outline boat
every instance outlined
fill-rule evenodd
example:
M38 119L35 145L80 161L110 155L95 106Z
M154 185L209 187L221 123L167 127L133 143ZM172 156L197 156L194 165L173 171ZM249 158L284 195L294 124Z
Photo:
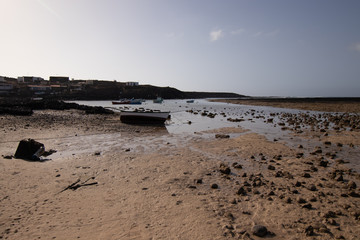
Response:
M120 113L120 120L125 123L131 123L156 124L164 124L165 121L169 118L170 118L170 112L152 111L138 111L140 110L134 111L128 111L122 110Z
M158 99L153 100L153 103L162 103L163 102L163 98L159 97L156 98Z
M194 100L188 100L185 102L190 103L194 103Z

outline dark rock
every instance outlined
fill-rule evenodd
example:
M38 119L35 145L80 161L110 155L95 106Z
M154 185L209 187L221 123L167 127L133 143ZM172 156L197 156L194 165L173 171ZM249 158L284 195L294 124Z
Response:
M312 209L312 205L309 203L304 205L301 207L307 209Z
M336 217L336 213L332 211L329 211L322 216L325 218L335 218Z
M302 176L305 178L310 178L312 176L308 173L304 173Z
M236 162L232 164L233 167L237 169L242 169L242 165Z
M261 225L255 225L252 229L253 236L254 235L260 237L265 237L267 235L268 231L266 227Z
M224 134L217 134L216 133L215 138L230 138L230 135Z
M213 189L218 189L218 185L216 184L212 184L211 187Z
M238 195L242 195L245 196L246 194L246 189L245 191L244 187L240 187L238 191L237 192Z
M40 159L39 157L44 153L45 149L44 145L42 143L38 142L33 139L24 139L19 142L19 144L15 153L15 157L17 158L34 161L40 161Z
M348 188L351 189L356 189L357 186L355 182L351 181L349 181L347 185Z
M311 225L309 226L305 229L305 232L306 236L314 236L314 229Z
M270 170L275 170L275 167L273 165L269 165L268 168Z
M230 167L227 165L223 163L222 164L221 162L219 171L224 174L228 174L227 175L231 173Z
M326 167L327 167L328 163L329 162L325 160L321 160L319 164L319 166Z
M300 205L301 204L308 202L304 199L299 197L298 199L297 197L297 201Z
M355 191L351 191L349 194L349 196L357 198L360 198L360 194L356 193Z
M203 182L203 180L201 179L197 179L196 182L198 184L202 184Z

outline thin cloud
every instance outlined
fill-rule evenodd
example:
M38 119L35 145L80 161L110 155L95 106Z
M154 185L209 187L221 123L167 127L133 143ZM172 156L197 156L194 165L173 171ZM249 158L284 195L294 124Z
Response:
M218 40L224 36L224 34L222 30L221 29L217 30L211 31L209 35L210 35L210 41L213 42Z
M245 29L239 29L231 31L231 34L234 35L239 35L245 32Z

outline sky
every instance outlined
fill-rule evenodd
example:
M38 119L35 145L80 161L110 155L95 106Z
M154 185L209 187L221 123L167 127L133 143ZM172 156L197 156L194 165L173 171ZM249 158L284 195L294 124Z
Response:
M131 81L165 87L169 86L184 91L232 92L252 96L342 97L360 97L360 0L355 0L0 0L0 76L14 77L23 76L35 76L47 79L51 76L67 76L71 79L95 79L125 82Z

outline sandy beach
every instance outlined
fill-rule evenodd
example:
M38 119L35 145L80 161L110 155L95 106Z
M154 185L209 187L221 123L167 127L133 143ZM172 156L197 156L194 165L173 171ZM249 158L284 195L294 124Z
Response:
M120 122L118 114L108 115L87 115L78 110L44 110L35 112L32 116L1 115L0 176L0 239L175 239L360 239L360 175L357 171L360 140L359 116L347 116L345 124L332 125L335 120L327 124L322 121L315 123L304 117L301 121L293 116L283 116L283 128L295 137L311 140L311 144L292 146L282 139L270 139L239 127L225 128L189 134L169 134L165 127L127 125ZM41 162L34 162L12 158L21 139L32 138L44 144L47 150L52 149L58 151ZM274 125L270 116L263 120ZM329 112L326 119L332 119Z

